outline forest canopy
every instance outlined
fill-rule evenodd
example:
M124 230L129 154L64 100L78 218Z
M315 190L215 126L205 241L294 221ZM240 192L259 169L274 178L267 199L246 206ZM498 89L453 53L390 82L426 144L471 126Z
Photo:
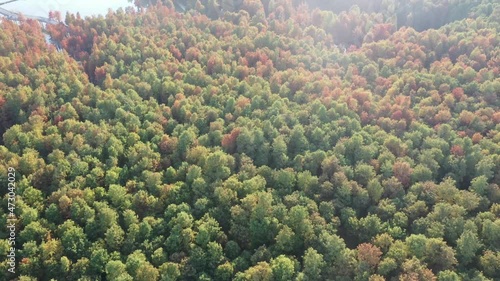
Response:
M0 280L129 280L150 281L183 280L367 280L500 280L500 4L496 1L318 1L264 0L219 1L135 0L135 8L111 10L104 16L83 17L68 13L60 24L43 26L34 20L0 21L0 225L9 222L8 170L15 169L16 274L8 273L9 229L0 227Z

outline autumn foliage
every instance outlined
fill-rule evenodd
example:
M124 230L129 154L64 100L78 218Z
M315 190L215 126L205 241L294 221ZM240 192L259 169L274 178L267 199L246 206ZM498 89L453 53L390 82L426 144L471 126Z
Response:
M0 280L359 280L498 280L500 276L500 128L500 72L498 54L500 4L492 0L470 1L319 1L271 0L217 1L135 1L136 7L91 17L67 14L63 23L43 26L34 20L0 21L0 170L16 169L17 272L8 275L5 257L0 258ZM6 222L9 200L2 200L0 216ZM0 249L8 249L7 233L0 231ZM7 173L0 173L0 186L8 186ZM48 17L62 19L57 11Z

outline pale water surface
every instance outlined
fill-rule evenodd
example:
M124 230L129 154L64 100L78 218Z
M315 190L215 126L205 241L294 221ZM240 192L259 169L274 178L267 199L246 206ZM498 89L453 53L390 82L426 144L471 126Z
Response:
M131 6L134 5L126 0L20 0L20 1L7 4L0 6L3 8L15 12L20 12L26 15L42 16L47 17L50 10L56 10L61 11L63 19L67 11L74 13L78 12L83 16L97 15L100 14L105 15L110 8L115 10L121 7Z

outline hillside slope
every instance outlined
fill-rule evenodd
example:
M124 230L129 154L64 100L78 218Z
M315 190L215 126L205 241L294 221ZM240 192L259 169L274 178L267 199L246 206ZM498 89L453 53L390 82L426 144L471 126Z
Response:
M337 14L279 0L263 2L244 0L239 11L220 10L216 1L193 1L193 8L179 14L173 2L131 8L85 19L69 14L65 24L47 26L47 32L64 49L63 53L47 43L39 23L28 20L17 24L3 19L0 23L0 182L2 197L0 215L2 226L11 221L7 183L15 182L16 274L8 273L9 232L0 228L0 280L82 280L498 280L500 276L500 37L500 5L492 1L476 2L461 20L419 32L410 26L398 26L392 15L356 6ZM15 168L15 180L7 174Z

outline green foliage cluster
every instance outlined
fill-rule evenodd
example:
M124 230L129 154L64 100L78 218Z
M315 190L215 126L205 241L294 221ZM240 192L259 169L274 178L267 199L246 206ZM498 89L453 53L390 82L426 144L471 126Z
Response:
M478 1L464 20L420 32L407 25L399 28L384 15L354 7L339 14L293 6L292 1L274 0L266 2L244 0L240 10L211 14L218 1L192 1L192 10L178 14L172 1L138 8L110 12L105 16L83 18L68 13L65 25L46 26L49 33L65 50L60 52L45 42L41 27L34 21L0 21L0 171L13 167L17 170L18 280L498 280L500 273L500 109L499 47L500 5L494 1ZM7 196L1 196L0 224L6 225ZM7 261L1 261L0 279L7 280ZM8 243L0 239L1 260L7 255ZM7 186L6 172L0 175L0 186ZM0 238L7 237L2 228Z

